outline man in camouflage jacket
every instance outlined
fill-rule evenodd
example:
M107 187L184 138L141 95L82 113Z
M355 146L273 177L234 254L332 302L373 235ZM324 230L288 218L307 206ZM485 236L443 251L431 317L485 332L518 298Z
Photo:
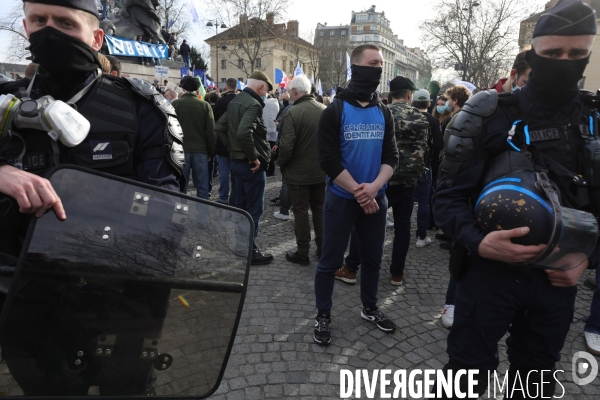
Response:
M410 79L400 76L391 80L388 102L394 121L395 137L399 155L399 160L393 175L388 182L386 193L388 200L388 206L392 208L394 220L394 237L391 266L392 284L397 286L402 284L404 277L405 260L410 243L410 222L414 201L414 196L418 179L426 170L428 151L427 145L430 132L428 120L418 109L411 106L413 93L417 89Z

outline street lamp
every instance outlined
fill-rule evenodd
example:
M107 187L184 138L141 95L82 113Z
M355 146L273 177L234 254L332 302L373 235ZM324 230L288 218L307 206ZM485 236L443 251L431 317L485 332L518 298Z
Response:
M469 4L467 8L467 6L463 7L463 11L469 11L469 16L467 22L467 39L466 54L465 59L463 63L463 74L462 81L466 80L466 76L468 68L469 56L470 50L469 46L470 40L470 28L473 11L473 7L477 7L481 4L476 0L469 0Z
M225 44L221 46L217 45L216 48L216 84L218 89L219 79L219 59L218 54L219 48L220 46L224 50L227 48ZM219 23L217 20L209 20L206 26L210 27L214 26L215 28L215 37L218 33ZM221 29L225 29L229 28L225 25L225 23L221 21L220 26Z

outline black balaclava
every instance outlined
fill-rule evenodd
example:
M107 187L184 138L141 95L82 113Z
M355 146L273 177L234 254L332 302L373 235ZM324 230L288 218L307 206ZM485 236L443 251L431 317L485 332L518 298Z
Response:
M540 93L556 100L558 104L564 104L575 96L579 90L578 83L582 78L590 57L578 60L560 60L543 57L537 54L534 49L526 51L526 59L531 69L528 82Z
M380 83L382 72L382 68L380 67L361 66L352 64L351 68L352 76L347 88L351 95L359 101L367 102L371 100L374 93Z
M80 40L64 33L52 27L46 27L31 34L29 39L31 52L33 57L32 61L39 64L37 74L45 93L50 95L59 100L67 101L76 85L83 83L94 71L101 68L97 52Z

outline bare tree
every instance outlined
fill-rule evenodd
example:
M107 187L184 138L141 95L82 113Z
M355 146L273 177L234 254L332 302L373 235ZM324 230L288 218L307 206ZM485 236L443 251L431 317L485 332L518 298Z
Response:
M8 14L0 18L0 31L4 31L8 33L9 37L9 43L6 61L19 62L23 60L31 54L26 48L30 45L29 44L22 21L24 17L22 2L18 1Z
M284 34L283 28L280 32L274 23L283 17L283 13L290 4L292 0L207 0L207 8L219 23L223 22L230 28L218 35L218 46L226 45L230 56L228 58L230 64L239 69L248 76L255 70L263 70L264 66L258 64L257 60L264 58L272 51L275 42L269 39L277 38Z
M485 87L505 74L509 70L517 50L517 36L521 19L532 12L524 2L517 0L490 0L478 2L471 0L442 0L436 15L421 24L422 40L427 45L427 53L432 56L435 68L450 68L461 63L464 69L462 79L469 81L479 87Z
M170 33L174 33L179 37L180 37L188 32L190 27L190 7L189 3L183 0L158 0L158 10L162 25L168 28L171 24Z

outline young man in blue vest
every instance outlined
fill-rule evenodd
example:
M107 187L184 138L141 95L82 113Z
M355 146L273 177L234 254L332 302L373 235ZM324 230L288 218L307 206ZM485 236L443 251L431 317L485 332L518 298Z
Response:
M343 262L343 257L352 229L356 227L361 255L361 299L364 307L361 313L362 318L372 322L385 332L393 332L397 327L377 307L377 293L385 235L387 204L385 190L399 158L394 136L394 121L388 108L382 105L376 91L381 79L383 59L379 47L372 45L363 45L355 48L351 56L352 68L352 78L347 88L338 93L334 102L322 113L317 131L320 165L327 175L327 190L323 213L323 247L315 278L316 305L318 310L314 332L314 341L319 344L328 344L331 340L329 327L331 322L332 295L336 271Z

